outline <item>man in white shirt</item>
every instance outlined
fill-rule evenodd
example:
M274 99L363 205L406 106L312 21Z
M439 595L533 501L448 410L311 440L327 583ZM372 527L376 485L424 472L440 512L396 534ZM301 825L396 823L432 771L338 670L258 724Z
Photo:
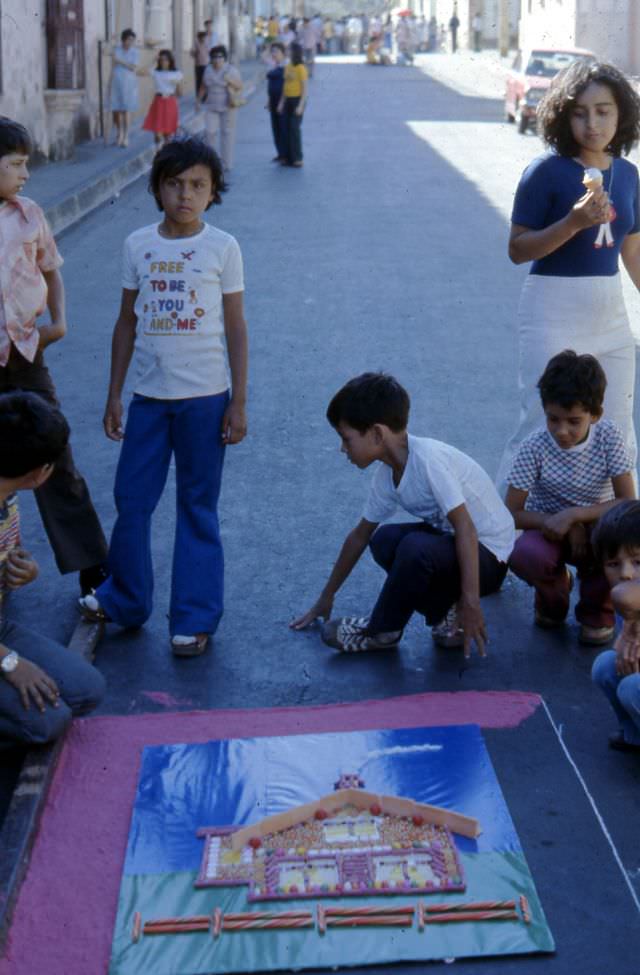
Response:
M407 431L410 401L407 393L392 376L367 372L346 384L331 400L326 417L342 439L342 450L360 470L379 460L361 520L347 536L326 584L312 608L289 625L300 630L319 617L327 620L322 629L323 642L344 652L395 648L413 612L420 612L434 629L435 642L445 646L464 646L465 657L470 655L472 641L484 657L487 634L479 598L500 589L515 539L514 521L486 472L466 454L440 441L410 436ZM370 617L330 618L334 597L367 547L388 574ZM419 521L381 525L400 507ZM457 602L460 610L456 620L446 618Z

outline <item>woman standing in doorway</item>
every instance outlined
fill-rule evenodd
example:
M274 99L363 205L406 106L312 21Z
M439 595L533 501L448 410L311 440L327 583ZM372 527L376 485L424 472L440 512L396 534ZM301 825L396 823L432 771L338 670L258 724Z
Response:
M508 255L515 264L533 262L522 290L518 314L520 411L519 427L505 449L498 476L498 486L504 487L514 455L521 441L543 422L536 384L550 358L566 348L597 356L608 379L604 414L620 427L635 464L638 456L633 421L633 400L635 380L635 347L623 298L619 266L620 256L635 286L640 290L640 193L637 167L621 156L628 153L640 137L640 98L623 74L611 65L580 59L556 76L538 111L538 127L550 149L527 167L520 181L514 203Z
M139 52L134 46L136 36L133 30L126 29L122 32L120 45L116 46L112 54L113 70L111 81L111 95L110 100L114 123L116 130L116 144L121 147L127 147L128 141L130 115L138 110L138 82L136 74L139 61Z
M243 84L239 71L233 66L227 63L228 54L225 45L217 45L210 49L210 63L205 69L198 97L204 102L205 113L205 126L207 141L214 150L216 149L216 135L220 132L220 155L226 177L232 168L234 155L236 116L237 109L233 103L240 94Z

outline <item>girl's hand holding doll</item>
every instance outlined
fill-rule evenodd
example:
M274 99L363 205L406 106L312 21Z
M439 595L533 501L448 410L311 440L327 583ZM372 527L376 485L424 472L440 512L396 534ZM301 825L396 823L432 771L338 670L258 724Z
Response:
M581 230L609 222L610 218L610 203L608 195L603 189L588 190L575 204L570 215L576 230Z

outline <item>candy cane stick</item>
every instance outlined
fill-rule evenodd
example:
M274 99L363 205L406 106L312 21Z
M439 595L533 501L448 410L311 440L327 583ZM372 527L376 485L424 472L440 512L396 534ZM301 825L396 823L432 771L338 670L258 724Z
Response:
M225 921L236 921L264 919L295 918L303 917L308 918L312 914L307 910L297 909L286 911L267 911L247 912L225 913L224 916Z
M132 940L135 944L139 941L141 933L141 913L137 910L134 915L132 930Z
M378 926L395 926L410 927L412 923L412 916L408 915L382 915L374 916L335 917L327 917L326 921L327 927L355 927Z
M418 908L418 930L423 932L425 921L425 908L423 903L419 901Z
M228 921L223 917L222 930L225 931L259 930L266 929L285 929L313 927L313 917L309 914L307 918L264 919L237 921Z
M209 920L204 924L200 922L175 925L168 924L164 925L149 925L147 922L144 926L143 931L144 935L167 934L173 934L195 932L201 931L205 932L209 930Z
M333 917L350 916L365 916L374 915L378 916L405 915L409 915L413 916L415 909L414 905L395 905L393 906L349 907L328 907L324 908L327 918Z
M475 921L514 920L520 920L519 915L514 911L506 911L466 912L461 911L442 914L433 914L425 916L425 924Z
M174 925L178 925L186 923L208 923L210 919L208 915L195 915L197 916L174 917L155 919L150 920L145 924L154 925L163 925L167 924Z
M220 907L216 907L213 912L212 925L212 933L213 937L217 939L220 934L222 923L222 911Z
M318 930L321 935L325 934L326 930L326 910L322 905L318 904L317 908Z
M527 924L531 924L531 917L528 900L525 895L521 895L519 900L524 922Z
M451 903L433 904L425 905L425 909L427 913L447 913L461 910L466 911L514 910L516 906L515 900L507 900L503 901L493 901L458 903Z

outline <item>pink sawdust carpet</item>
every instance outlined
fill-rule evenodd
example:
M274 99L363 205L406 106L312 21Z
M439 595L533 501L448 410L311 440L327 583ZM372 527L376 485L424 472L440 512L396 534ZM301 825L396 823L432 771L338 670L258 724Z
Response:
M47 800L28 871L19 896L5 954L0 961L0 975L31 975L42 971L50 975L103 975L107 972L123 861L142 748L169 743L193 743L219 739L475 723L484 728L514 728L536 711L541 698L525 692L462 692L458 693L430 693L358 703L299 708L181 712L121 717L96 717L73 722Z

